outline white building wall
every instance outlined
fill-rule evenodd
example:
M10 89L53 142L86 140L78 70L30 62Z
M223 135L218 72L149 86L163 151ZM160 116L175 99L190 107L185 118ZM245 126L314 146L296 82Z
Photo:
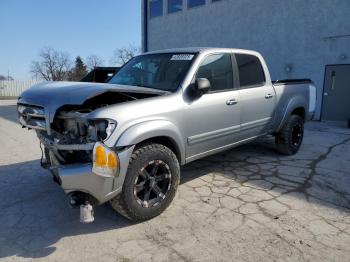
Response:
M325 66L332 64L350 64L350 0L224 0L213 3L208 0L206 5L190 9L185 8L187 0L184 0L184 10L176 13L166 14L166 0L164 0L164 14L160 17L148 19L147 32L148 51L177 47L201 46L242 48L259 51L266 59L273 79L298 78L309 78L313 80L318 88L317 116L319 118L322 100Z

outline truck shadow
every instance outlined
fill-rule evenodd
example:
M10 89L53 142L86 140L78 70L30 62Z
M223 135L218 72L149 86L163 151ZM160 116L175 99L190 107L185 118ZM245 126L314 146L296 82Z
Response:
M0 166L0 208L1 212L0 221L0 259L12 256L17 256L27 258L36 258L45 257L56 251L56 247L51 246L63 238L78 235L85 235L124 228L136 224L130 222L115 212L107 205L99 206L95 208L95 222L91 224L83 224L79 222L79 210L68 207L68 199L62 190L52 181L51 174L40 167L39 160L34 160L21 163L17 163L10 165Z

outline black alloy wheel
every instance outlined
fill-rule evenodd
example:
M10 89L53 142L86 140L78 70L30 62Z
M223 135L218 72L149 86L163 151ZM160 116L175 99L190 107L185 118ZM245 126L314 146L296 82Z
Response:
M178 160L174 152L169 148L163 145L155 143L144 144L138 145L132 154L122 188L122 192L110 200L111 205L118 213L131 220L140 222L150 219L162 213L170 204L175 196L180 179L180 168Z
M284 124L281 130L276 134L276 138L275 140L278 152L285 155L293 155L297 153L301 146L303 140L304 132L304 120L301 116L297 115L291 115Z
M136 200L142 207L147 208L153 207L159 205L165 198L167 194L171 187L171 172L169 167L166 163L161 160L152 160L141 169L138 176L136 177L134 185L134 196Z

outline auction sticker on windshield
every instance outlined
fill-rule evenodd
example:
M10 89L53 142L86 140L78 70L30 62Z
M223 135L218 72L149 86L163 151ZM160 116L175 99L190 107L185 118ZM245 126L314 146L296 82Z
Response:
M175 54L177 55L173 55L171 58L171 60L192 60L194 56L193 54Z

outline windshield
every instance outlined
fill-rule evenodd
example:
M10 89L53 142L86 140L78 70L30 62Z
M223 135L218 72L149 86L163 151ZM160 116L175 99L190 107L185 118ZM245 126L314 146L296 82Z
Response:
M156 89L173 92L177 90L187 71L194 57L193 53L183 53L181 54L167 53L165 54L153 54L137 56L132 59L124 66L121 69L109 82L110 84L130 85Z

